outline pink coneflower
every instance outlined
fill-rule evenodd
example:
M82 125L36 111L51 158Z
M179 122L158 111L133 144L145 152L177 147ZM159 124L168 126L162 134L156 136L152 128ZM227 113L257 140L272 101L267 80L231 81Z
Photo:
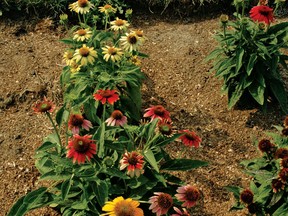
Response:
M114 110L111 115L105 122L106 122L108 126L124 126L127 122L127 117L123 115L121 111L119 110Z
M173 204L173 200L171 196L172 195L166 194L168 193L158 192L154 192L155 196L153 196L149 198L149 203L151 203L149 210L152 210L153 213L156 213L156 216L159 216L167 213L170 208L171 208Z
M199 199L201 194L198 188L194 186L189 185L185 185L187 186L178 187L178 189L176 190L178 194L175 194L175 196L179 201L184 202L182 205L182 207L185 207L190 208L194 206Z
M131 151L133 152L128 152L124 153L123 157L120 161L120 170L122 170L126 168L127 166L127 175L131 176L129 177L134 177L134 176L138 177L142 174L144 173L143 167L144 165L144 159L143 161L144 156L135 151Z
M190 215L187 211L187 209L183 208L183 212L179 209L177 207L173 207L173 208L176 212L176 214L172 214L171 216L190 216Z
M160 118L158 119L162 120L166 119L170 121L171 120L170 117L170 113L161 105L157 105L155 106L151 106L151 107L146 109L145 111L147 111L144 115L144 117L151 117L151 121L155 119L156 118Z
M88 131L92 128L92 123L88 120L84 119L84 117L80 114L71 114L68 123L68 127L74 135L75 134L79 134L80 131L80 127Z
M52 113L55 109L55 105L44 96L43 101L38 101L33 105L32 109L33 109L35 113L48 113L46 112Z
M88 162L96 153L96 144L93 139L92 141L91 139L92 135L87 135L81 136L77 134L74 134L72 140L71 139L68 143L67 150L68 148L67 157L69 158L73 158L73 163L78 162L78 164L84 163L86 158L87 158Z
M93 95L95 100L97 100L101 102L103 104L105 104L107 102L112 105L118 100L119 100L119 96L117 92L115 91L117 90L105 90L99 89L101 90L97 90L97 92Z
M249 13L250 13L250 18L255 21L261 22L265 22L267 24L271 24L269 23L273 22L273 9L267 6L263 5L258 5L260 6L255 6L251 9Z
M183 131L179 131L179 133L183 133L184 134L179 137L179 138L185 146L189 146L190 147L195 146L193 147L198 148L200 144L202 141L202 139L198 136L197 136L195 132L187 130L181 130Z

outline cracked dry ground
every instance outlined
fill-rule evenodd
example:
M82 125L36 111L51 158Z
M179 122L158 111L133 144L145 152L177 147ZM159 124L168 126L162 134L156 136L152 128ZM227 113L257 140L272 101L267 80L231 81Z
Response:
M209 162L209 166L187 172L175 173L188 183L197 185L203 191L203 198L193 211L192 215L206 216L229 216L246 215L248 211L228 212L233 202L233 196L222 187L229 185L237 185L246 187L249 180L240 167L239 162L245 159L256 157L259 153L253 145L254 140L265 137L264 131L274 131L272 125L281 125L285 116L280 112L278 107L271 105L267 115L256 109L227 109L227 96L219 94L222 82L209 73L212 64L203 61L207 55L217 45L212 36L218 28L218 16L206 18L191 18L188 22L173 21L148 14L139 16L133 20L133 27L143 29L148 40L140 49L150 57L142 60L142 70L147 76L143 86L143 109L151 105L162 104L170 111L174 126L180 129L186 129L195 130L203 140L201 148L185 151L183 157L203 160ZM59 41L64 35L61 29L53 27L48 20L43 20L34 25L21 22L2 21L0 25L1 30L0 37L0 78L0 145L1 149L0 164L0 204L2 208L0 215L5 215L15 201L28 192L39 187L42 183L37 181L39 175L34 165L33 152L41 143L42 139L52 131L48 121L44 116L33 114L31 106L36 100L46 95L61 106L61 90L59 86L59 78L63 64L61 60L65 47ZM59 215L54 210L47 208L29 212L27 215ZM172 156L180 156L180 143L175 143L166 148Z

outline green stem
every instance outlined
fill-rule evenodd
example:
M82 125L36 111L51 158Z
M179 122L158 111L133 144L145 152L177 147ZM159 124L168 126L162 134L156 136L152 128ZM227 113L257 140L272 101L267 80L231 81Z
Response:
M106 108L106 104L104 104L103 107L102 120L102 122L105 122Z
M107 31L108 17L108 15L105 15L105 31Z
M81 23L81 18L79 13L77 14L78 16L79 23Z
M60 149L59 148L59 153L61 153L62 145L61 140L58 129L57 128L52 118L50 113L48 112L46 112L47 115L49 119L52 124L53 128L56 133L58 139L58 143L57 144L59 145Z

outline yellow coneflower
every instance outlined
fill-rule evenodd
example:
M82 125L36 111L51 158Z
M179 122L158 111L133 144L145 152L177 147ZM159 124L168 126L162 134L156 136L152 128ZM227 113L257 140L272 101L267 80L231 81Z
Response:
M110 28L114 31L126 30L129 25L130 25L126 20L120 19L117 16L116 20L115 20L111 22L110 21L111 26Z
M70 66L74 60L73 61L74 50L71 49L67 50L65 53L64 51L63 60L65 61L66 65Z
M138 36L135 33L131 32L130 34L126 33L126 36L121 36L120 40L121 42L121 44L124 50L131 52L134 50L136 51L138 48L138 47L141 43Z
M75 73L79 71L80 71L81 67L81 65L79 65L79 64L74 61L76 60L74 60L70 63L72 64L68 66L70 66L70 69L71 73Z
M108 62L110 58L112 60L110 61L116 62L114 61L119 61L121 58L123 54L123 53L120 48L117 48L113 46L112 47L110 46L106 46L106 47L101 49L103 50L102 54L104 54L104 60Z
M136 34L138 36L139 40L141 43L141 44L144 43L145 40L147 39L144 35L143 30L138 29L130 32L133 34Z
M103 13L105 13L107 15L110 13L116 13L117 9L112 7L111 5L107 4L106 5L98 7L100 12Z
M75 50L75 53L73 58L78 64L80 61L80 65L83 66L87 65L88 63L93 64L97 56L97 52L95 51L93 47L87 47L86 44L82 44L84 45L80 48Z
M141 66L141 61L138 57L137 55L133 55L135 56L131 56L129 60L130 60L130 63L131 61L134 65L138 66Z
M69 8L71 11L75 11L76 13L85 14L88 12L89 12L90 9L94 7L94 5L90 2L87 0L78 0L78 1L73 3L69 5Z
M124 216L128 215L139 216L144 216L144 213L142 209L137 207L141 204L137 201L133 200L130 198L125 199L121 196L116 198L112 201L107 201L103 207L102 208L103 211L108 212L100 215L101 216L107 216L105 215L112 216Z
M91 38L92 34L92 31L88 28L86 29L79 29L78 31L74 32L74 36L73 39L77 41L82 41L83 43L83 41L88 39Z

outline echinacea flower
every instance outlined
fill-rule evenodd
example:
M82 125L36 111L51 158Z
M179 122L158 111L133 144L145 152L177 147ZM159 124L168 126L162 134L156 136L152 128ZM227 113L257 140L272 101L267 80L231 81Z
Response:
M55 105L52 101L46 100L48 99L44 96L43 100L42 101L38 101L33 105L32 109L33 109L35 113L52 113L55 109L56 106Z
M229 19L228 15L224 14L223 13L220 17L220 19L221 23L226 24L227 23Z
M86 44L82 44L84 45L80 48L75 50L74 56L73 59L75 59L76 63L80 62L81 66L84 66L88 64L88 63L93 64L95 60L96 56L97 58L97 53L94 49L94 47L87 47Z
M146 113L144 113L144 117L150 117L152 122L155 118L161 119L159 120L163 120L166 119L170 121L171 120L170 117L170 113L161 105L156 105L154 106L150 106L152 107L145 109Z
M283 128L281 132L283 136L288 136L288 128Z
M87 157L88 162L96 153L96 144L93 139L92 141L91 139L92 135L87 135L81 136L77 134L74 134L73 137L68 143L67 150L68 148L67 157L69 158L73 158L73 163L78 162L78 164L84 163Z
M165 193L161 192L154 192L155 196L150 197L149 199L149 203L151 203L149 210L152 210L153 213L156 213L156 216L158 216L166 214L170 208L171 208L173 204L173 200L170 194Z
M283 122L284 127L287 128L288 128L288 116L286 116Z
M247 208L249 213L251 214L255 214L260 211L261 211L261 207L257 205L259 204L256 203L252 203L248 205Z
M274 193L281 192L279 191L284 190L285 186L285 185L278 177L277 179L273 179L272 182L272 188Z
M110 13L116 13L117 9L112 7L111 5L107 4L106 5L98 7L100 12L103 13L105 13L107 15Z
M74 35L73 40L79 41L83 41L82 42L89 39L89 37L90 39L92 35L92 31L88 28L86 29L80 29L75 32L74 31Z
M135 151L131 151L133 152L125 152L122 159L120 161L120 170L127 168L127 175L131 176L129 177L134 177L134 176L138 177L142 174L144 173L143 167L144 165L144 159L143 161L144 156L139 153Z
M87 0L78 0L78 1L73 3L69 5L69 8L71 11L75 11L76 13L85 14L88 12L89 12L90 9L94 7L94 5L90 2Z
M190 208L196 205L196 203L199 199L201 195L201 194L198 188L194 186L189 185L185 185L185 186L178 187L177 191L177 195L176 193L175 196L180 202L183 202L182 207L185 207Z
M139 206L141 204L137 201L133 200L130 198L125 199L121 196L114 199L112 200L114 201L107 201L103 207L102 206L102 211L106 212L108 212L100 215L101 216L107 216L105 215L112 216L144 216L143 210L137 206Z
M133 55L135 56L131 56L129 59L129 61L133 63L134 65L139 66L141 65L141 61L138 57L137 55Z
M250 13L250 18L255 21L261 22L265 22L267 24L271 24L269 23L273 22L273 9L267 6L261 5L257 6L255 6L251 9L249 13Z
M254 195L252 191L250 189L247 189L243 190L240 194L240 199L243 203L250 204L253 202Z
M144 35L143 30L138 29L136 30L131 31L131 33L136 35L141 43L141 44L144 43L145 40L147 39Z
M129 25L130 25L126 20L120 19L117 17L116 20L110 22L110 26L111 24L110 28L114 31L126 30Z
M288 177L288 168L282 168L279 173L279 177L280 179L284 184L287 183Z
M119 110L114 110L111 115L105 122L106 122L108 126L124 126L127 122L127 117L123 115L123 113Z
M187 211L187 209L183 208L183 212L178 208L177 207L173 207L174 211L175 209L176 214L172 214L171 216L190 216L190 215Z
M288 149L286 148L278 148L275 153L275 156L274 156L276 159L288 157Z
M66 63L66 65L71 66L73 61L75 60L73 60L74 50L70 49L66 51L65 50L63 57L63 59Z
M119 96L117 92L115 91L117 90L105 90L99 89L101 90L97 90L97 92L93 95L95 100L99 101L103 104L105 104L107 102L112 105L118 100L119 100Z
M134 51L132 50L137 51L138 48L141 43L141 40L140 42L138 35L137 37L136 33L132 32L133 33L126 33L126 36L121 36L120 41L122 46L125 51L131 52Z
M187 130L183 130L178 132L184 134L179 137L179 138L185 146L193 147L198 148L200 144L202 141L202 139L198 136L197 136L195 132Z
M259 0L259 5L267 5L268 4L268 0Z
M74 58L73 61L72 61L70 66L69 64L70 68L71 73L75 73L81 70L81 65L75 62Z
M286 157L282 159L280 163L281 167L284 168L288 168L288 157Z
M68 123L68 127L74 135L75 134L79 134L80 131L80 127L88 131L92 128L92 123L88 120L84 119L84 117L80 114L71 114Z
M160 133L162 135L167 137L171 137L175 132L173 129L172 122L166 119L158 121L156 129L156 133Z
M113 62L121 60L121 58L123 54L123 53L120 48L117 48L113 46L111 47L112 46L107 46L101 49L103 50L102 54L104 54L104 60L108 62L110 58Z
M263 139L259 141L258 146L259 150L262 152L268 153L271 152L271 151L274 146L270 141L271 140L265 139Z

